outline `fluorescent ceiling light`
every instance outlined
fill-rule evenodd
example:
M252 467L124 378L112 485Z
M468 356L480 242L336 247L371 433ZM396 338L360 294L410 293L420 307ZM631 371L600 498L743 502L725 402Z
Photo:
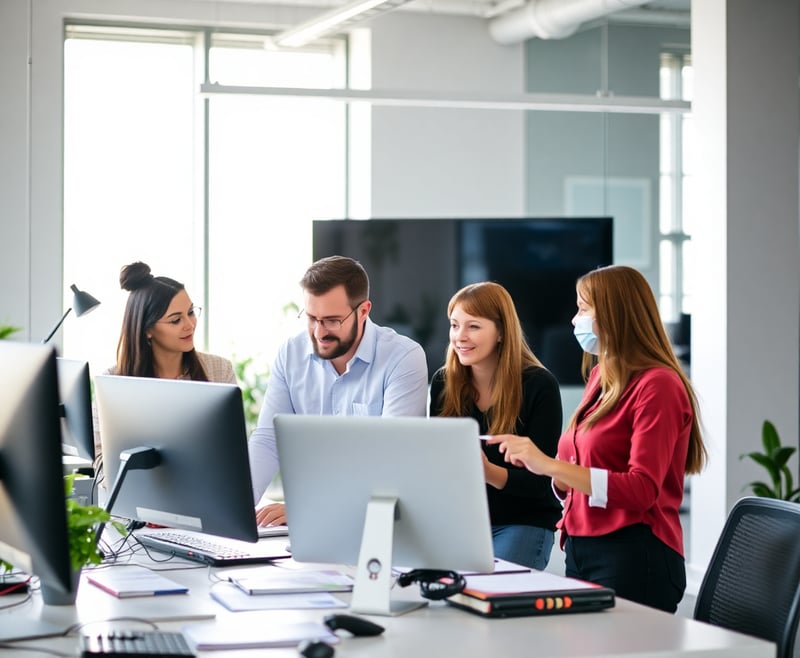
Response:
M324 35L339 31L349 24L358 21L365 20L385 11L395 8L411 0L354 0L349 2L278 34L272 39L273 43L279 46L297 47L302 46Z

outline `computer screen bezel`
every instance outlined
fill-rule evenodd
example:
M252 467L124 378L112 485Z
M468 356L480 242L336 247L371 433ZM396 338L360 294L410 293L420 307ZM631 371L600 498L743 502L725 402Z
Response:
M241 389L233 384L106 375L98 375L94 379L105 477L111 487L117 476L122 451L143 447L155 448L161 462L152 469L127 471L111 510L111 515L170 527L181 528L253 542L258 538L247 449L247 442Z
M72 592L75 585L71 563L65 501L66 494L62 462L58 383L55 350L52 346L6 341L0 341L0 376L5 384L0 389L0 559L39 577L44 604L50 603L50 593L59 598Z
M292 554L296 561L357 564L355 602L363 570L365 533L368 506L375 500L396 499L395 518L389 537L379 535L378 542L390 542L391 566L439 570L492 571L493 552L478 425L473 418L460 418L312 416L277 414L274 419ZM392 601L378 601L377 608L359 611L391 615Z

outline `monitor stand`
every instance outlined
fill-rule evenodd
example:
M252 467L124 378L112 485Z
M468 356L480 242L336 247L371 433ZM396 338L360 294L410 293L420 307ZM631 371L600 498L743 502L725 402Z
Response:
M390 595L393 583L392 566L393 534L397 508L397 497L372 497L367 506L356 574L351 603L351 610L357 613L390 616L396 616L425 606L428 602L418 601L393 600Z

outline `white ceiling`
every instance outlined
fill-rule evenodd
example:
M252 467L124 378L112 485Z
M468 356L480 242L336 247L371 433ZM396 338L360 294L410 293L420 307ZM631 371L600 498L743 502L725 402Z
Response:
M499 43L508 44L521 42L529 38L561 39L576 31L605 22L630 24L689 27L690 0L533 0L400 0L395 7L391 3L366 12L362 18L353 18L340 25L339 29L347 29L366 21L379 13L390 12L418 12L430 15L446 14L472 16L486 19L492 37ZM253 2L318 9L321 22L314 22L314 29L324 25L328 12L339 6L349 4L353 0L249 0ZM300 45L308 42L308 22L289 27L275 39L279 45ZM318 32L314 38L326 33Z
M527 0L412 0L393 11L410 11L434 14L446 14L476 16L484 17L488 19L524 5ZM692 0L652 0L637 8L615 13L616 18L629 22L646 22L648 12L657 15L657 23L662 24L669 21L670 14L674 13L676 25L686 25ZM262 4L317 8L322 12L347 3L353 0L243 0L256 4ZM627 20L625 13L630 14Z
M454 13L468 15L492 16L525 4L525 0L413 0L397 10L402 11L416 11L432 13ZM293 6L316 7L323 11L349 2L352 0L248 0L253 3ZM653 0L644 4L642 8L651 11L672 11L682 13L689 12L692 0Z

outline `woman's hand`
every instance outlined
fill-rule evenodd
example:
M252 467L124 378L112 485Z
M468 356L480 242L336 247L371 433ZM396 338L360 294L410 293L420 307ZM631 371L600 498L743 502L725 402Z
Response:
M536 474L545 475L550 475L549 469L555 460L541 451L529 437L506 434L489 437L487 444L497 445L500 452L504 455L505 461L519 467L523 467Z
M508 471L506 468L490 462L485 452L481 450L483 464L484 476L486 483L501 491L506 486L508 479Z

